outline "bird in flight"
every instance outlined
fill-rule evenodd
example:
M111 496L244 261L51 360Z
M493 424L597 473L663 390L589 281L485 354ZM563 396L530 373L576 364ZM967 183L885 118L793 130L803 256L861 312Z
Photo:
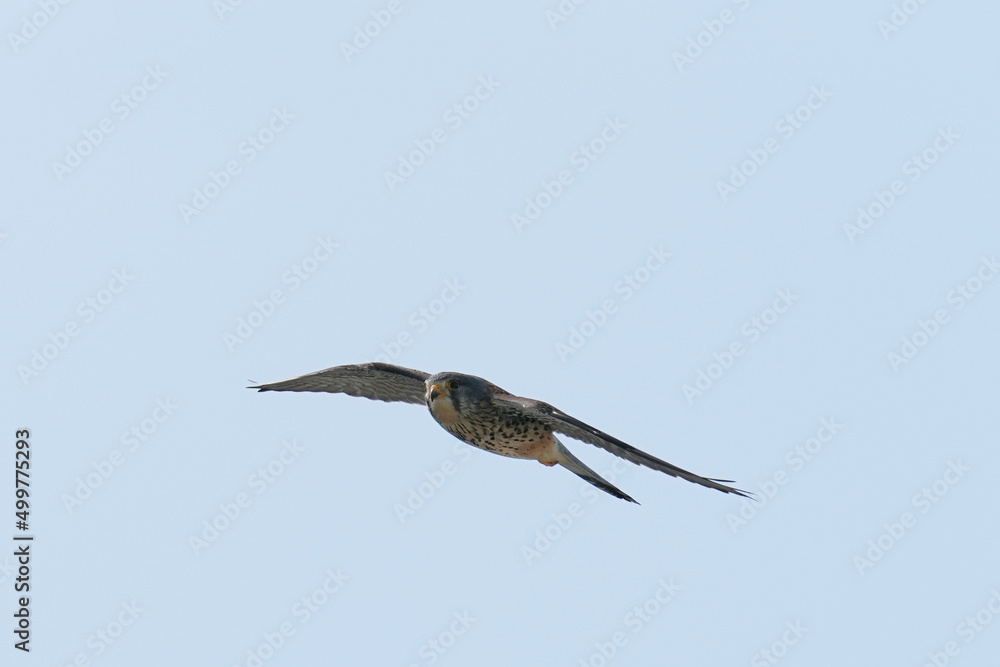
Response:
M514 395L479 377L454 372L428 373L390 364L375 362L337 366L284 381L248 387L262 391L300 391L341 393L375 400L426 405L434 419L447 431L462 441L481 449L512 458L535 460L547 466L561 465L599 489L616 497L633 503L637 502L596 473L573 455L554 434L558 433L599 447L625 460L726 493L751 498L747 492L725 485L731 481L703 477L682 469L635 448L543 402Z

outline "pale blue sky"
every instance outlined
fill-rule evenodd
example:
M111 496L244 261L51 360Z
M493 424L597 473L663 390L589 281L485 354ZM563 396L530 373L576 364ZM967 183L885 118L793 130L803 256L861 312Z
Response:
M973 667L1000 653L1000 533L996 509L1000 236L996 208L998 6L985 2L706 3L510 2L488 6L404 0L368 3L68 3L18 0L4 8L2 165L6 207L0 222L4 430L11 467L16 429L31 430L32 653L15 651L9 630L1 652L29 665L702 665L924 664L934 657ZM634 506L593 490L567 471L469 449L440 429L422 407L321 394L257 394L245 385L378 358L431 372L452 370L481 375L514 393L539 398L675 465L757 492L757 505L621 462L592 446L567 440L573 452L643 504ZM0 609L14 614L13 556L0 556ZM6 541L15 531L9 473L4 500Z

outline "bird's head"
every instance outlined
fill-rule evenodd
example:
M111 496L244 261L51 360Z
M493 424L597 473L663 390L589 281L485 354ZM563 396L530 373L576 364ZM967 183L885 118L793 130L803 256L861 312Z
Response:
M452 372L443 372L432 375L425 381L426 389L425 397L429 409L436 414L440 411L447 411L449 408L459 412L473 408L490 399L491 391L489 383L479 377Z

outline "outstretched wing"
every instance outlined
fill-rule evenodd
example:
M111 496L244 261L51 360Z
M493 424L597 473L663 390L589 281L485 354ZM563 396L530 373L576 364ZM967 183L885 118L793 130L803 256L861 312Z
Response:
M425 381L430 375L424 372L395 365L377 362L337 366L284 381L247 387L261 391L300 391L342 393L354 396L389 402L401 402L417 404L425 404Z
M680 468L642 451L607 434L559 410L553 406L537 400L510 395L495 395L494 400L498 403L546 424L556 432L599 447L625 460L726 493L731 493L745 497L753 497L746 492L726 485L732 481L702 477Z

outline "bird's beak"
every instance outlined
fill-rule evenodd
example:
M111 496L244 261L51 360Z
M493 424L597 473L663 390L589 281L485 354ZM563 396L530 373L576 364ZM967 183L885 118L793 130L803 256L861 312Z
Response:
M439 396L445 393L443 389L439 385L435 384L429 388L429 398L432 402Z

